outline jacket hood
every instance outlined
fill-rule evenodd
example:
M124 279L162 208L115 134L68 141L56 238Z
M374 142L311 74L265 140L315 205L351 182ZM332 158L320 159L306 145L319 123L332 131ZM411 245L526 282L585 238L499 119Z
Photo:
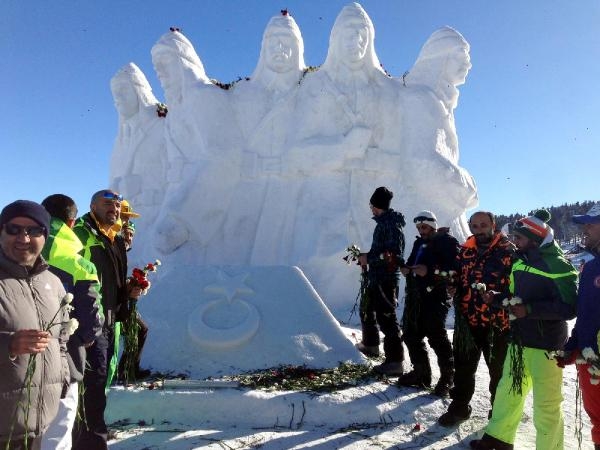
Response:
M404 227L406 224L403 214L390 208L379 216L373 216L373 220L379 223L386 221L390 221L395 223L399 225L400 227Z

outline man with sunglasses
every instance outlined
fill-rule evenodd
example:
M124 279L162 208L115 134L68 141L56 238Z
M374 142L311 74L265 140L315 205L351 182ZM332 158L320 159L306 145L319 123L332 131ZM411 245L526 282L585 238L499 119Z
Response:
M82 256L92 262L96 267L101 284L102 303L105 319L102 333L87 351L88 362L94 362L98 367L92 367L84 374L84 387L86 394L82 410L85 414L85 421L78 421L73 432L73 448L82 450L107 449L108 430L104 418L104 412L106 405L106 390L116 369L118 348L117 348L119 328L117 322L126 317L128 299L140 297L140 289L131 289L127 282L127 260L125 243L119 234L122 196L113 190L105 189L97 192L92 196L89 212L78 219L73 230L83 245Z
M26 200L18 200L6 206L0 214L0 448L6 448L8 440L10 449L40 449L42 436L57 413L61 393L69 378L66 354L67 333L64 325L68 320L68 313L60 304L66 293L59 279L48 270L48 265L40 255L48 235L50 216L40 204ZM23 389L31 355L37 363L28 389ZM29 413L27 423L22 408L29 406ZM44 331L52 323L63 324Z
M406 292L404 312L402 322L404 341L408 349L413 369L399 378L398 382L399 386L408 386L422 388L430 388L432 374L424 338L427 337L429 344L436 354L441 375L433 394L447 398L454 379L454 363L451 344L446 331L446 320L451 303L451 299L447 292L448 276L455 267L455 262L459 247L458 241L448 233L449 228L438 228L436 216L430 211L422 211L413 219L419 234L415 241L406 266L399 269L406 278Z

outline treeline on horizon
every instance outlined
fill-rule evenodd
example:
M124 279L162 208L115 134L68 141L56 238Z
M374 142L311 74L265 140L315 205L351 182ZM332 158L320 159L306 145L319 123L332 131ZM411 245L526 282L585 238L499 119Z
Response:
M563 242L580 241L580 228L570 220L573 215L585 214L591 208L595 201L584 201L571 204L564 204L560 206L543 207L551 213L551 218L548 223L553 229L557 240ZM516 213L509 215L496 215L497 228L499 229L507 223L513 223L517 220L524 217L534 215L535 209L525 214Z

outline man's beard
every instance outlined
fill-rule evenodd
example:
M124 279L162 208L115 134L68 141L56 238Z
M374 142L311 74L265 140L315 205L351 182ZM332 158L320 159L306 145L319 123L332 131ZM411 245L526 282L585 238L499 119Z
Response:
M491 236L487 234L478 234L474 236L478 245L486 245L490 244L492 240L492 236Z

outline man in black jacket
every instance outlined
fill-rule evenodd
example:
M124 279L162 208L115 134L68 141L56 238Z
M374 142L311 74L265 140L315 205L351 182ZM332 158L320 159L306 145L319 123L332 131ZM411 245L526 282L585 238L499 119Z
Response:
M120 229L119 221L122 196L113 190L106 189L97 192L91 197L90 212L78 219L73 230L83 244L82 256L93 262L96 267L101 284L102 304L105 316L105 320L102 333L87 351L88 363L95 362L98 367L92 367L84 374L84 387L87 395L84 401L85 422L78 422L74 430L74 449L89 450L99 449L106 450L108 433L104 417L106 402L105 390L110 383L117 364L117 355L115 351L115 336L118 332L117 322L126 317L128 298L138 298L141 292L139 288L131 289L127 282L127 260L125 243L118 233Z
M438 228L436 215L429 211L422 211L413 219L419 233L407 262L407 266L400 269L406 280L406 292L404 312L402 322L404 341L407 346L414 369L398 379L398 385L422 388L429 388L431 384L431 368L424 340L425 336L436 354L441 376L434 390L435 394L441 397L448 396L454 377L454 363L451 343L448 337L445 325L451 303L451 299L447 292L448 281L452 278L459 247L458 241L448 233L448 228Z
M376 225L373 235L372 245L368 253L360 255L358 263L363 267L368 265L368 303L361 307L362 341L356 346L360 351L369 356L378 354L380 341L378 325L384 335L384 346L385 359L384 363L374 367L375 371L382 374L394 376L402 375L404 354L401 337L401 331L396 315L399 269L399 262L403 261L404 243L404 237L402 229L405 224L404 216L399 212L393 210L389 205L394 194L383 186L376 189L370 200L370 206Z

